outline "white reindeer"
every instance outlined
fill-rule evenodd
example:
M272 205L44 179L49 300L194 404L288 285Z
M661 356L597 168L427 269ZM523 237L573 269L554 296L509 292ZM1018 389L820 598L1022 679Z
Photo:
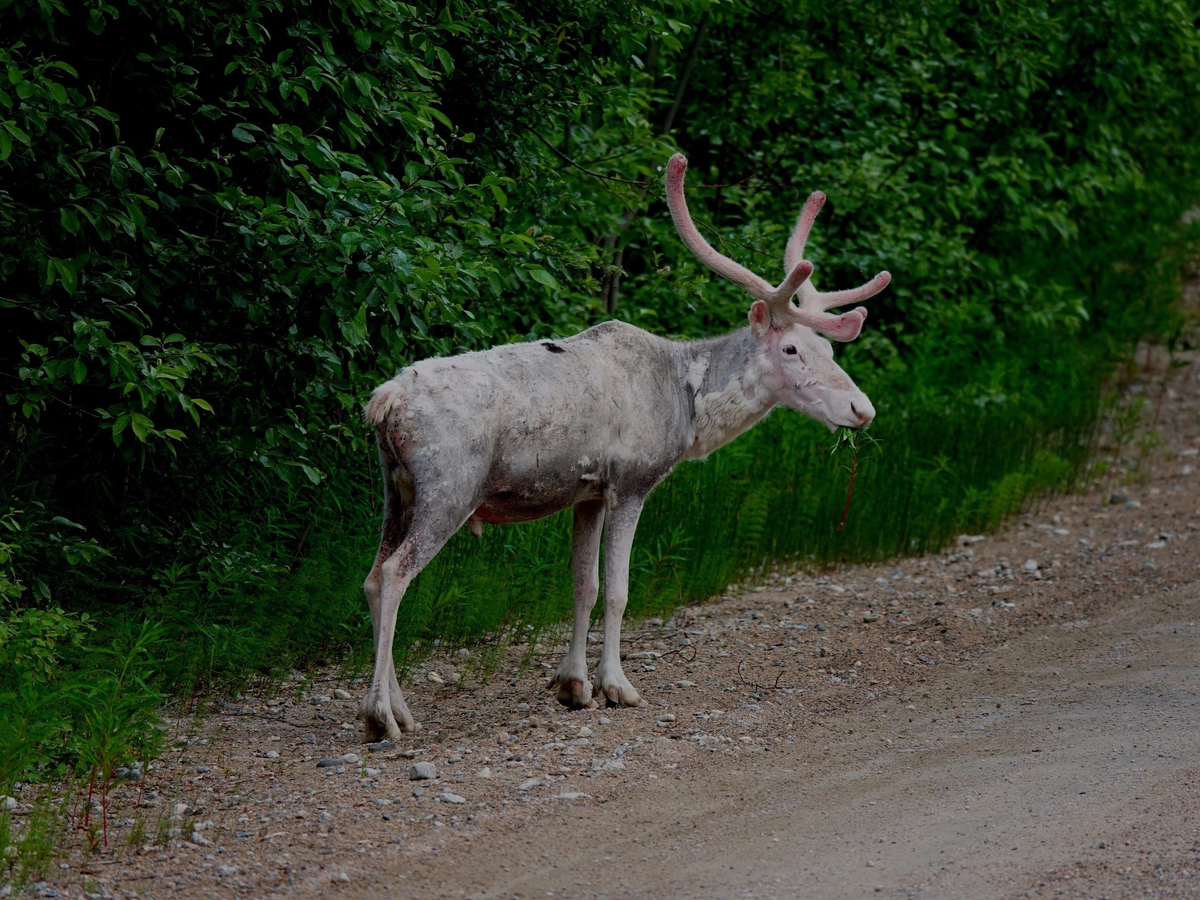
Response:
M754 425L780 403L835 427L864 428L874 417L873 405L834 361L828 337L844 342L857 338L867 311L860 306L838 317L826 311L876 294L891 281L886 271L855 290L821 293L810 284L811 263L802 259L806 238L825 198L819 191L807 199L785 250L785 279L777 288L714 250L693 226L682 191L687 160L677 153L667 165L666 184L670 212L685 245L713 270L752 294L748 326L723 337L689 342L669 341L617 320L602 323L568 339L519 344L415 363L375 390L364 413L376 430L385 490L381 545L364 587L373 617L375 672L360 712L368 739L393 738L415 727L394 674L393 639L398 606L409 584L465 522L478 535L483 523L524 523L572 507L575 615L572 641L551 682L559 701L571 708L595 707L599 695L611 705L645 705L621 669L620 626L626 604L631 543L646 496L683 460L703 458ZM601 531L606 525L604 639L594 684L589 681L585 652L589 617L597 598Z

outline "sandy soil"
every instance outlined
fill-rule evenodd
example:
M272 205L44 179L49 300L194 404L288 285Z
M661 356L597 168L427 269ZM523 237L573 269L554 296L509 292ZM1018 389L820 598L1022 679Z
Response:
M1146 424L1161 440L1144 440L1116 485L1130 502L1110 503L1112 489L1049 499L998 534L932 556L875 566L777 574L660 622L629 623L625 666L650 707L569 713L551 701L544 684L566 644L512 648L492 680L480 685L478 658L434 658L404 686L421 728L397 747L365 748L353 716L363 685L340 682L335 671L290 679L276 694L230 699L205 717L173 720L174 747L140 785L129 783L115 793L109 849L86 854L81 831L71 837L68 856L35 893L46 896L229 897L249 896L550 897L1200 897L1200 514L1196 492L1200 427L1200 368L1171 368L1162 359L1131 388L1148 396ZM437 777L412 781L410 768L432 762Z

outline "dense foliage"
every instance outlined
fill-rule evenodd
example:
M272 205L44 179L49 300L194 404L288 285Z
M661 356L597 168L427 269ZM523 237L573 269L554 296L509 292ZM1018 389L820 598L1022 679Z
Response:
M781 552L847 559L933 547L960 528L993 526L1029 493L1072 477L1084 457L1105 366L1142 337L1171 339L1175 288L1195 228L1184 217L1200 196L1200 50L1195 3L1182 0L878 0L486 2L404 3L393 0L0 2L0 347L4 421L0 454L0 655L24 634L50 667L0 671L0 705L26 691L80 638L83 610L106 628L150 613L183 648L168 668L180 679L227 674L364 639L358 590L377 513L372 456L357 410L369 389L414 359L531 337L571 333L614 315L663 334L700 337L744 323L746 297L698 267L674 237L661 200L659 169L673 148L689 153L692 207L712 240L768 278L779 279L786 229L810 189L830 196L809 247L821 287L846 287L885 267L894 287L873 302L865 335L841 357L877 403L884 453L867 461L850 527L837 534L843 476L818 429L783 415L705 465L677 473L654 500L639 534L637 604L645 610L717 589L744 567ZM402 635L469 639L515 621L548 622L565 609L565 522L556 520L453 543L405 605Z

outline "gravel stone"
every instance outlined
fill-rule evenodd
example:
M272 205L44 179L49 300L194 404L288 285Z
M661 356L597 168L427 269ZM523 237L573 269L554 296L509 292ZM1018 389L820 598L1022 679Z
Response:
M437 771L434 762L423 761L415 764L409 769L408 776L410 780L431 780L437 777Z

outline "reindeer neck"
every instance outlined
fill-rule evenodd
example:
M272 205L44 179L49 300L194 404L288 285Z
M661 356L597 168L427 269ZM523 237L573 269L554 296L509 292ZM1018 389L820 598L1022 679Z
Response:
M750 428L766 415L775 404L763 383L766 361L758 354L749 326L720 337L680 344L686 387L691 397L691 422L693 439L684 457L688 459L703 458Z

